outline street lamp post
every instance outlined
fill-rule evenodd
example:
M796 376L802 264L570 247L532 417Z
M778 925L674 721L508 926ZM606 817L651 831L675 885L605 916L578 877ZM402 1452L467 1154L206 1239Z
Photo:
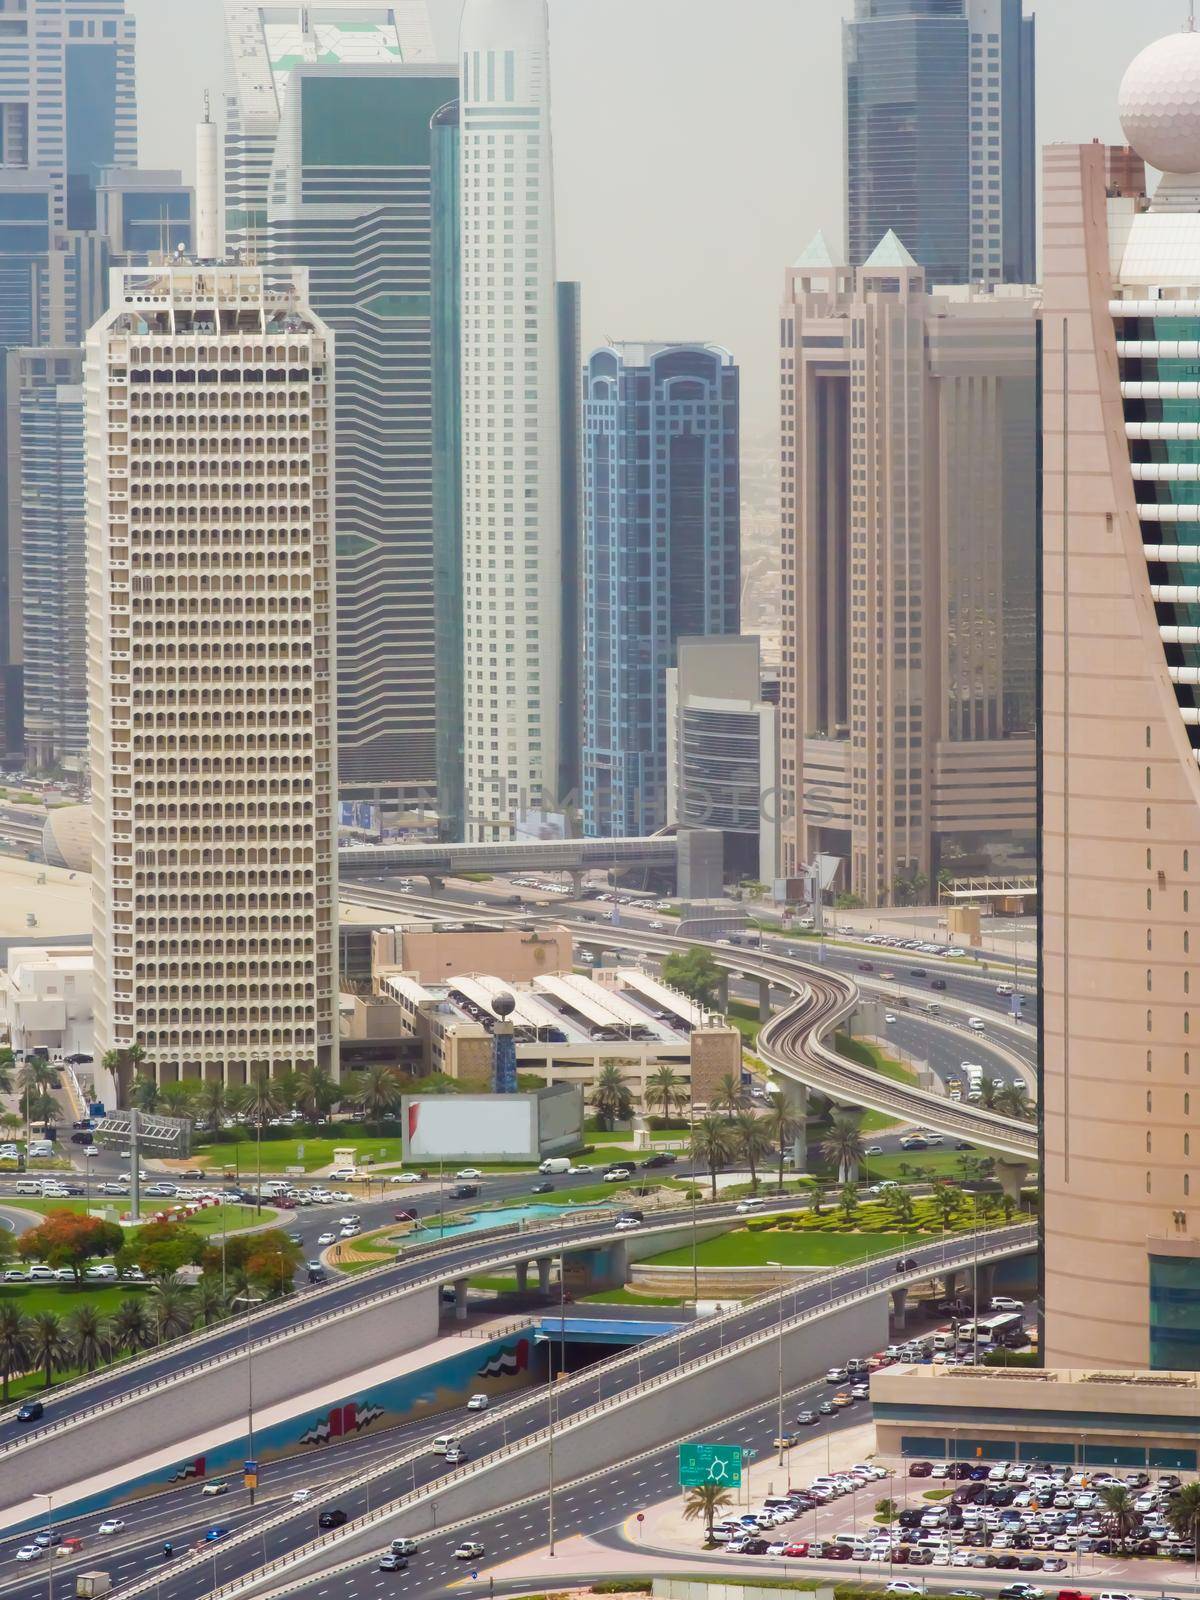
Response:
M47 1549L48 1564L47 1571L47 1588L48 1600L53 1600L53 1564L55 1559L53 1542L53 1494L46 1492L34 1492L31 1498L44 1499L47 1503L47 1527L51 1542Z
M778 1368L778 1464L781 1469L784 1465L784 1410L783 1397L784 1393L783 1376L783 1328L784 1322L783 1311L785 1294L781 1287L778 1299L779 1308L777 1348ZM769 1260L768 1266L783 1271L783 1263Z

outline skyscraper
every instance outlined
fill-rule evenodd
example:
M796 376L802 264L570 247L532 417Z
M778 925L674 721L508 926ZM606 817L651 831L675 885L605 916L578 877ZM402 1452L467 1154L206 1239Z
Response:
M0 29L0 332L0 352L46 345L61 347L79 343L101 308L107 266L106 245L96 232L96 190L103 167L133 168L138 157L134 76L135 28L122 0L27 0L26 4L5 7ZM8 519L12 499L5 484L0 487L0 755L24 760L20 618L21 527ZM16 443L8 440L0 453L5 464ZM10 414L4 395L0 416Z
M114 271L109 310L88 336L88 658L94 857L95 1038L97 1054L139 1045L158 1080L213 1077L236 1085L259 1073L337 1064L334 677L332 351L329 335L305 304L303 279L281 280L254 268L172 266Z
M1153 43L1133 62L1120 89L1122 123L1133 148L1051 145L1044 159L1046 282L1043 316L1043 754L1044 1346L1047 1365L1200 1369L1200 1218L1194 1206L1200 1089L1192 984L1200 850L1200 397L1196 366L1200 321L1200 38L1188 31ZM1164 174L1148 200L1145 165Z
M556 285L547 0L466 0L462 17L462 391L465 804L468 838L486 840L509 837L523 815L556 801L560 762L562 515L560 419L561 391Z
M433 188L433 123L459 91L454 67L332 64L293 69L278 136L269 197L268 252L272 265L307 267L310 305L337 338L336 420L337 474L339 783L342 797L410 804L432 799L437 787L434 582L433 251L434 208L448 209ZM440 164L440 182L453 176Z
M660 828L667 820L666 671L675 665L675 643L682 636L739 633L740 604L739 372L728 352L712 345L619 344L594 351L586 366L584 411L585 515L583 594L584 735L582 761L583 831L592 836L641 836Z
M23 665L24 733L27 759L36 767L60 765L81 772L87 756L85 449L82 347L22 349L8 352L6 437L8 448L7 474L10 525L21 527L20 573L13 587L13 614L9 625Z
M258 254L264 249L268 193L276 141L292 69L303 64L389 65L433 60L435 54L427 0L314 0L310 3L284 5L263 0L224 0L226 63L224 168L226 211L226 249Z
M937 875L1032 869L1035 865L1036 295L1028 288L926 290L925 274L896 236L889 233L858 271L834 263L820 234L788 272L781 320L783 635L781 726L784 870L791 877L821 852L847 863L842 886L869 904L926 898Z
M844 24L845 120L849 256L852 266L861 265L887 231L894 230L924 266L930 284L1011 282L1032 283L1035 277L1034 19L1022 16L1022 0L855 0L855 16Z

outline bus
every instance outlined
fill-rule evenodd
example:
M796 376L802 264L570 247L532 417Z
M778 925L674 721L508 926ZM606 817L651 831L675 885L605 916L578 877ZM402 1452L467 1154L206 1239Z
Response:
M1002 1312L958 1323L958 1336L960 1344L973 1345L977 1342L982 1346L1009 1342L1010 1336L1023 1332L1023 1312Z

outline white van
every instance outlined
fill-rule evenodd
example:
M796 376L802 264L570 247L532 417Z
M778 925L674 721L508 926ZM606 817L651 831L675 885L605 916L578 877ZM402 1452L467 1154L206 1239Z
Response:
M437 1436L433 1439L430 1452L437 1456L444 1456L448 1450L458 1445L458 1439L457 1435L449 1433Z
M572 1164L570 1159L566 1157L559 1157L555 1158L548 1158L540 1163L538 1171L544 1175L569 1173L572 1169Z
M35 1179L19 1179L15 1186L17 1194L40 1195L43 1181Z
M983 1032L985 1028L985 1023L983 1019L977 1015L973 1015L968 1018L968 1027L975 1032Z

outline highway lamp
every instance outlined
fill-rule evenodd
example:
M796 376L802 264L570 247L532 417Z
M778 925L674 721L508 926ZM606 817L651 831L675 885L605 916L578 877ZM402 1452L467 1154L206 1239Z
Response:
M254 1461L253 1383L252 1378L252 1325L248 1316L246 1328L246 1372L247 1394L248 1444L247 1459ZM249 1490L249 1503L253 1507L255 1500L255 1489L252 1485Z
M784 1443L783 1334L784 1318L783 1314L785 1291L781 1288L778 1297L778 1329L777 1346L778 1368L778 1464L781 1469L784 1465ZM781 1272L785 1270L782 1262L768 1261L767 1265Z
M548 1555L552 1558L555 1554L554 1523L554 1494L555 1488L554 1457L555 1408L553 1346L550 1335L537 1335L534 1343L544 1343L546 1347L548 1378L547 1400L548 1408Z
M38 1492L34 1491L31 1498L44 1499L47 1503L47 1528L52 1542L53 1534L53 1494L48 1492ZM53 1542L47 1548L48 1567L47 1572L47 1591L49 1600L53 1600L53 1565L55 1557Z

